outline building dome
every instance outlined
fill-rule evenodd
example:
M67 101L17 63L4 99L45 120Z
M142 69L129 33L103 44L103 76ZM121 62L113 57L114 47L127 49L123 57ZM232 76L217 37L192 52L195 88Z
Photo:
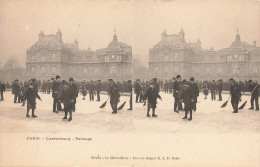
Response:
M113 41L109 43L108 48L108 49L113 50L117 50L121 49L121 45L117 38L117 36L118 35L114 34L113 39Z
M231 44L231 48L245 48L245 46L243 42L239 41L235 41Z
M238 32L237 30L236 39L231 45L231 48L245 48L245 45L242 41L241 43L240 36L238 33Z

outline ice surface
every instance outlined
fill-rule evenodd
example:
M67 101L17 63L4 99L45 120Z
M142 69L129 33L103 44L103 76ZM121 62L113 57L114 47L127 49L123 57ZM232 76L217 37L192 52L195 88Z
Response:
M162 101L158 100L156 111L158 118L146 118L146 109L148 108L141 103L134 103L134 111L128 111L129 103L127 100L125 107L115 115L111 114L112 110L110 106L109 101L104 109L100 109L99 106L107 99L107 95L101 94L101 102L93 101L90 102L88 96L86 96L86 100L82 100L81 94L77 99L76 110L73 114L73 120L70 122L62 120L64 113L60 112L56 114L52 112L52 104L53 100L50 94L39 94L42 98L42 102L37 99L37 106L35 114L39 117L34 119L25 117L26 113L26 106L22 107L20 103L13 104L13 96L10 91L4 93L5 101L0 101L0 133L24 133L39 132L43 133L47 132L56 133L84 133L88 132L107 133L260 133L260 119L259 112L252 110L247 110L250 106L250 99L244 109L237 114L232 113L232 107L229 100L228 105L224 108L219 108L228 98L227 94L223 95L223 101L211 101L210 96L205 101L203 95L200 94L197 105L197 111L193 113L193 121L183 121L184 112L176 113L173 110L173 104L174 100L171 94L159 93L162 97ZM121 100L118 106L128 99L128 96L121 96ZM241 105L249 96L243 95ZM135 94L132 99L135 100Z

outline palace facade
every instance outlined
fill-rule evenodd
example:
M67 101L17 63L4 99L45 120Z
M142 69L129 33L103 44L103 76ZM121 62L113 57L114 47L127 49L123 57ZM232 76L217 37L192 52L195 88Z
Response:
M161 40L149 50L149 78L156 77L159 79L171 79L178 74L182 75L182 79L183 78L189 79L192 75L197 80L212 80L221 79L226 80L232 77L237 80L240 81L251 79L260 81L260 47L256 47L256 41L254 41L252 45L241 41L239 33L237 32L234 42L227 48L221 49L216 51L212 48L205 50L201 48L201 42L199 39L194 43L187 43L185 40L185 34L182 28L179 34L168 35L165 30L162 34Z
M111 78L117 81L126 81L132 79L132 47L124 43L118 41L116 33L113 36L113 40L109 44L107 48L101 49L94 51L90 49L84 50L80 50L78 47L78 41L75 39L74 43L64 43L62 40L62 34L60 30L54 35L45 35L43 31L40 32L38 41L30 47L27 51L26 71L26 75L27 79L34 78L45 80L55 77L55 75L60 75L64 79L68 79L70 76L77 80L84 80L88 81L93 80L101 80L103 81Z

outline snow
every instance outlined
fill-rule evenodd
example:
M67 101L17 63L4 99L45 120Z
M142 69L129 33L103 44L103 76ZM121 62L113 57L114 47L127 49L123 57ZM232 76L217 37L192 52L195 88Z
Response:
M106 106L103 110L98 107L107 99L107 94L101 94L101 102L89 101L89 97L86 95L86 100L82 100L81 94L77 99L76 110L73 114L73 119L71 122L62 120L64 113L60 112L56 114L52 112L52 104L53 100L50 94L40 94L42 101L37 100L37 107L35 113L39 118L26 118L26 106L22 107L20 103L13 104L13 96L10 91L4 93L5 100L0 102L0 133L12 132L13 133L43 133L47 132L54 133L71 133L86 132L109 133L181 133L179 134L193 133L255 133L259 134L260 130L260 122L259 111L249 110L250 104L250 99L244 109L239 111L237 114L232 113L233 110L230 101L225 108L219 108L228 98L227 94L223 94L223 101L211 101L210 96L205 100L203 95L198 96L197 111L193 113L193 121L181 120L185 112L175 113L173 110L173 104L174 100L171 94L159 93L163 97L161 102L158 98L158 102L156 110L157 118L147 118L146 113L147 107L140 103L134 103L134 110L128 112L129 102L127 101L123 109L116 114L111 114L112 110L108 101ZM130 98L127 96L122 96L118 107L125 101ZM250 96L245 95L241 98L243 99L239 106ZM133 102L134 102L135 94L133 97Z
M108 100L106 107L102 109L99 108L102 103L109 97L105 94L101 94L101 102L93 101L89 101L89 96L86 96L86 100L82 100L81 94L77 99L76 110L73 114L71 122L62 120L64 116L64 112L60 112L57 114L52 112L52 108L53 100L51 94L43 94L39 93L42 99L42 102L37 99L37 105L35 113L39 118L26 118L26 104L23 108L20 103L13 103L14 96L10 92L6 92L4 95L5 100L0 102L0 133L12 132L15 133L43 133L47 132L54 133L58 133L99 132L103 133L110 132L129 132L133 128L131 114L126 108L130 108L128 102L123 109L116 115L112 114L112 109ZM127 100L129 96L121 96L121 100L119 104L120 105L126 100ZM31 110L30 113L31 116Z
M232 132L241 133L245 132L248 133L259 133L260 127L260 122L259 111L249 110L248 109L250 106L250 99L247 103L243 110L239 110L239 113L236 114L232 113L233 109L229 99L229 102L225 108L220 108L221 105L227 100L229 95L227 94L222 95L223 101L217 101L218 97L216 95L216 101L211 101L211 97L209 96L204 100L204 95L200 94L197 105L197 111L193 113L193 121L183 120L182 119L184 116L184 110L177 113L173 111L174 105L174 99L172 94L167 94L163 92L159 92L162 98L162 101L158 99L157 107L155 111L159 118L145 118L147 106L146 108L140 103L135 104L135 110L133 118L134 125L137 132L166 133L181 133L185 134L190 133L228 133ZM247 94L242 97L242 102L239 103L239 106L246 100L250 97Z

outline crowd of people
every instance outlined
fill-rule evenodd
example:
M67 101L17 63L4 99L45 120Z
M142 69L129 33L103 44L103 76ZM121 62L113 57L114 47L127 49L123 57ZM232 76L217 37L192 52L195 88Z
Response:
M67 119L69 113L69 117L68 121L72 121L72 112L75 112L76 108L76 100L79 93L83 96L82 100L85 100L85 96L89 95L89 100L93 102L96 96L97 101L101 101L100 93L103 92L109 95L110 103L111 107L113 111L112 114L116 114L118 109L118 104L121 93L129 93L130 97L132 97L132 85L131 80L124 82L114 82L112 78L107 81L101 82L101 80L87 82L83 81L82 82L74 81L72 77L68 80L70 81L62 80L58 74L56 77L49 80L43 81L37 80L33 78L28 81L24 81L14 80L10 87L4 83L0 82L1 100L4 100L3 96L3 92L7 89L11 89L14 96L14 103L22 103L22 106L24 106L27 100L27 107L26 118L30 118L29 111L32 110L32 118L36 118L35 112L36 106L36 98L41 99L39 95L39 90L44 94L52 94L53 102L53 106L52 110L55 114L61 111L66 113L63 119ZM129 102L130 108L127 110L132 110L132 102L130 99ZM64 107L62 109L62 102Z
M65 114L63 119L67 119L68 113L70 122L72 119L72 112L75 112L76 108L75 106L79 92L82 96L83 101L89 93L89 101L94 101L96 96L96 101L101 101L100 94L102 92L109 95L105 103L110 99L110 103L112 110L112 114L116 114L118 109L118 103L120 100L120 95L126 92L129 96L129 104L130 108L127 110L132 110L132 88L134 88L135 98L135 103L143 103L144 107L147 103L147 117L151 117L150 110L152 110L152 117L157 117L155 111L158 97L161 101L160 91L172 94L174 99L174 112L179 113L179 111L185 111L184 119L192 120L192 112L196 111L196 106L198 95L202 92L205 100L210 93L212 102L216 100L216 93L218 96L218 101L222 101L222 91L230 91L231 103L234 110L233 113L238 113L238 104L241 100L242 92L251 92L251 107L248 109L259 111L259 105L258 101L260 88L257 82L251 80L244 82L237 82L232 78L225 82L221 79L216 81L215 80L209 81L195 81L194 77L190 77L189 81L182 79L180 74L168 81L157 80L157 78L154 78L149 81L145 81L141 82L139 78L132 84L131 80L124 82L115 82L111 79L103 82L101 80L93 81L81 81L83 82L75 81L71 77L68 81L60 79L62 78L58 75L56 77L49 80L41 81L34 78L24 82L16 80L10 85L0 81L1 102L4 100L4 95L5 90L11 88L14 99L14 103L23 103L24 107L26 99L27 101L27 108L26 117L30 117L29 112L32 109L32 118L35 118L36 98L41 99L38 93L39 89L43 94L52 94L53 102L52 112L57 113L64 110ZM62 109L62 102L64 107Z
M137 103L144 103L146 106L146 100L148 101L147 110L147 117L150 117L149 113L151 108L153 113L152 117L157 117L155 110L157 102L157 98L161 99L161 96L159 94L160 90L166 93L173 94L174 100L174 112L185 111L185 115L182 119L187 119L190 121L192 120L192 111L196 112L196 105L198 96L201 91L204 95L204 99L206 99L210 92L212 102L216 100L216 92L218 95L218 101L222 101L222 91L230 91L231 103L234 110L233 113L238 113L238 104L241 100L242 92L251 92L251 107L248 109L259 111L259 103L258 103L260 87L256 81L249 80L244 83L242 82L237 82L232 78L225 82L221 79L217 81L214 80L210 81L195 81L194 77L190 77L189 81L185 80L182 80L180 74L173 78L173 79L164 81L160 80L157 81L157 77L152 79L153 80L140 82L140 79L137 79L134 84L134 88L136 96L135 101ZM189 118L187 118L189 112L190 116Z

